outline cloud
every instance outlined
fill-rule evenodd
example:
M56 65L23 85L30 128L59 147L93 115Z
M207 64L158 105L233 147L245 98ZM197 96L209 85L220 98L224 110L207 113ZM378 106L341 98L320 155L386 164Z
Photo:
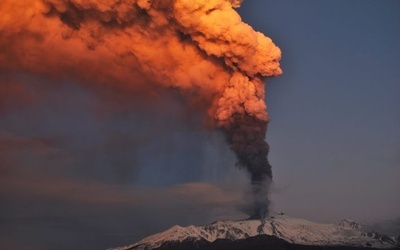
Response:
M385 235L400 237L400 217L396 217L398 218L390 219L371 224L366 225L365 228L366 230L371 231L377 232L383 234L387 234Z
M0 154L2 175L0 177L0 195L11 198L24 199L50 200L94 206L136 207L151 206L162 206L162 204L177 204L182 202L193 207L215 207L233 205L241 200L241 194L238 189L223 189L212 184L202 182L178 184L168 187L146 187L129 184L107 183L74 176L63 175L58 173L63 167L73 167L62 165L76 164L65 151L51 145L53 143L43 139L27 138L3 134L0 137Z
M20 242L20 244L38 244L43 249L50 247L56 247L60 249L69 249L75 246L76 242L81 242L89 247L97 246L103 248L127 244L146 236L163 230L175 224L185 225L192 224L206 224L217 219L240 218L244 215L235 209L242 201L242 192L237 188L226 189L207 183L189 183L167 187L142 187L111 185L93 182L61 179L53 176L38 177L28 176L14 176L12 180L1 180L0 195L5 203L2 208L0 231L5 231L0 238L1 243L5 236L11 243ZM91 239L94 234L96 239L100 235L105 235L102 239L95 242Z
M202 225L218 219L240 218L244 215L237 210L242 202L243 188L236 183L220 186L205 182L184 182L185 177L181 174L181 184L150 186L129 181L125 182L111 182L102 178L111 174L100 166L89 167L96 164L96 159L91 157L92 153L86 151L80 156L71 152L67 146L71 141L83 139L71 138L67 141L46 139L46 137L20 136L7 132L2 132L0 138L0 159L8 163L8 167L2 166L0 178L0 196L3 202L0 214L0 232L4 232L0 238L0 243L10 246L17 243L22 246L27 245L34 249L46 249L50 248L69 249L76 247L77 243L88 248L104 248L127 244L146 236L163 230L175 224L185 225L192 224ZM96 172L95 177L81 173L90 173L92 169ZM123 142L114 144L119 150ZM164 168L169 168L166 161Z
M221 207L235 207L234 205L239 203L243 194L237 189L226 190L208 183L191 183L181 184L169 187L150 188L120 185L114 185L97 182L71 180L45 173L30 172L29 174L25 174L9 176L1 179L0 192L1 196L50 200L94 206L131 207L163 206L165 204L180 206L179 203L184 203L190 207L204 209L206 206L208 209Z
M165 88L175 88L182 94L189 107L204 110L211 120L223 118L221 125L226 124L228 115L232 115L232 92L238 97L236 108L236 112L240 111L239 106L244 105L250 114L267 119L264 101L262 77L279 75L282 71L279 66L280 51L271 40L244 23L233 7L238 7L240 1L199 1L195 2L184 0L161 3L154 3L138 0L131 2L107 0L101 3L94 1L36 0L24 4L10 0L5 0L0 6L3 15L0 27L1 43L0 69L13 73L28 72L46 77L58 82L62 79L74 79L93 89L110 88L121 88L149 94L157 92ZM248 93L229 79L239 80L247 81L247 85L256 90ZM231 101L224 101L230 95Z

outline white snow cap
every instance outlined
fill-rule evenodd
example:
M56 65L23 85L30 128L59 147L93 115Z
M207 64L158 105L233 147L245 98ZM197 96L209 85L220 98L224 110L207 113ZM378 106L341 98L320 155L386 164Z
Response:
M255 220L246 220L232 221L230 220L218 221L206 226L191 226L185 227L175 226L161 233L150 236L132 245L113 249L111 250L125 250L129 249L138 250L152 249L160 246L165 242L181 242L186 239L203 240L210 242L220 239L226 239L235 240L244 239L262 234L268 235L272 235L292 243L307 245L332 245L355 246L366 246L378 248L392 248L396 246L395 239L387 237L386 241L373 234L362 231L362 224L356 222L351 220L344 220L335 224L325 224L317 223L302 219L290 217L282 213L270 215L265 221ZM262 230L259 230L263 223Z

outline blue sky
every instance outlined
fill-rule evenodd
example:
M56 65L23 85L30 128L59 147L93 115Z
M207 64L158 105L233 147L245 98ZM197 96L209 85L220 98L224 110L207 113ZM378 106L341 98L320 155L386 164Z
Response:
M400 64L400 3L395 1L319 1L245 1L239 11L246 22L271 37L282 50L282 66L284 74L277 78L267 81L267 102L271 119L267 139L271 146L270 159L273 166L275 183L282 191L274 195L276 208L284 210L290 213L316 220L328 221L343 216L362 220L379 219L387 219L399 216L400 206L400 132L400 72L398 68Z

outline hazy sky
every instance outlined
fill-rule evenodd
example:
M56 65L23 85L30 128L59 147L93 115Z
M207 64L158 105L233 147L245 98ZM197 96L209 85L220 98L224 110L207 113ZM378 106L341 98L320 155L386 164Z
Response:
M168 93L151 104L135 99L101 96L71 80L55 85L51 80L19 71L18 78L35 98L14 104L6 98L1 100L0 121L0 173L0 246L12 249L99 249L132 243L140 238L175 225L206 224L220 218L240 218L241 197L247 178L235 168L235 160L220 134L203 130L199 117L189 114L175 93ZM273 210L321 222L335 222L348 218L368 223L395 220L400 217L400 100L400 4L397 0L377 1L364 0L300 1L293 0L255 1L246 0L239 11L244 21L271 38L282 50L282 76L267 81L267 102L271 120L267 136L271 149L269 158L273 168L274 184L271 193ZM4 75L0 70L0 80L5 80Z

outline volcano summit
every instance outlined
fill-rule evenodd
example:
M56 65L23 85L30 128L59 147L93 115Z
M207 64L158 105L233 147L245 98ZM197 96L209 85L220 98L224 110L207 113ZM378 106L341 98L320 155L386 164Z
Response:
M203 227L190 226L186 227L175 226L163 232L148 237L132 245L108 250L163 250L172 249L176 250L205 249L209 250L216 249L272 249L276 250L283 249L347 249L351 250L368 248L369 249L400 249L400 236L394 237L364 231L362 224L349 220L344 220L335 224L322 224L316 223L302 219L293 218L281 213L269 217L263 221L260 220L218 221Z

